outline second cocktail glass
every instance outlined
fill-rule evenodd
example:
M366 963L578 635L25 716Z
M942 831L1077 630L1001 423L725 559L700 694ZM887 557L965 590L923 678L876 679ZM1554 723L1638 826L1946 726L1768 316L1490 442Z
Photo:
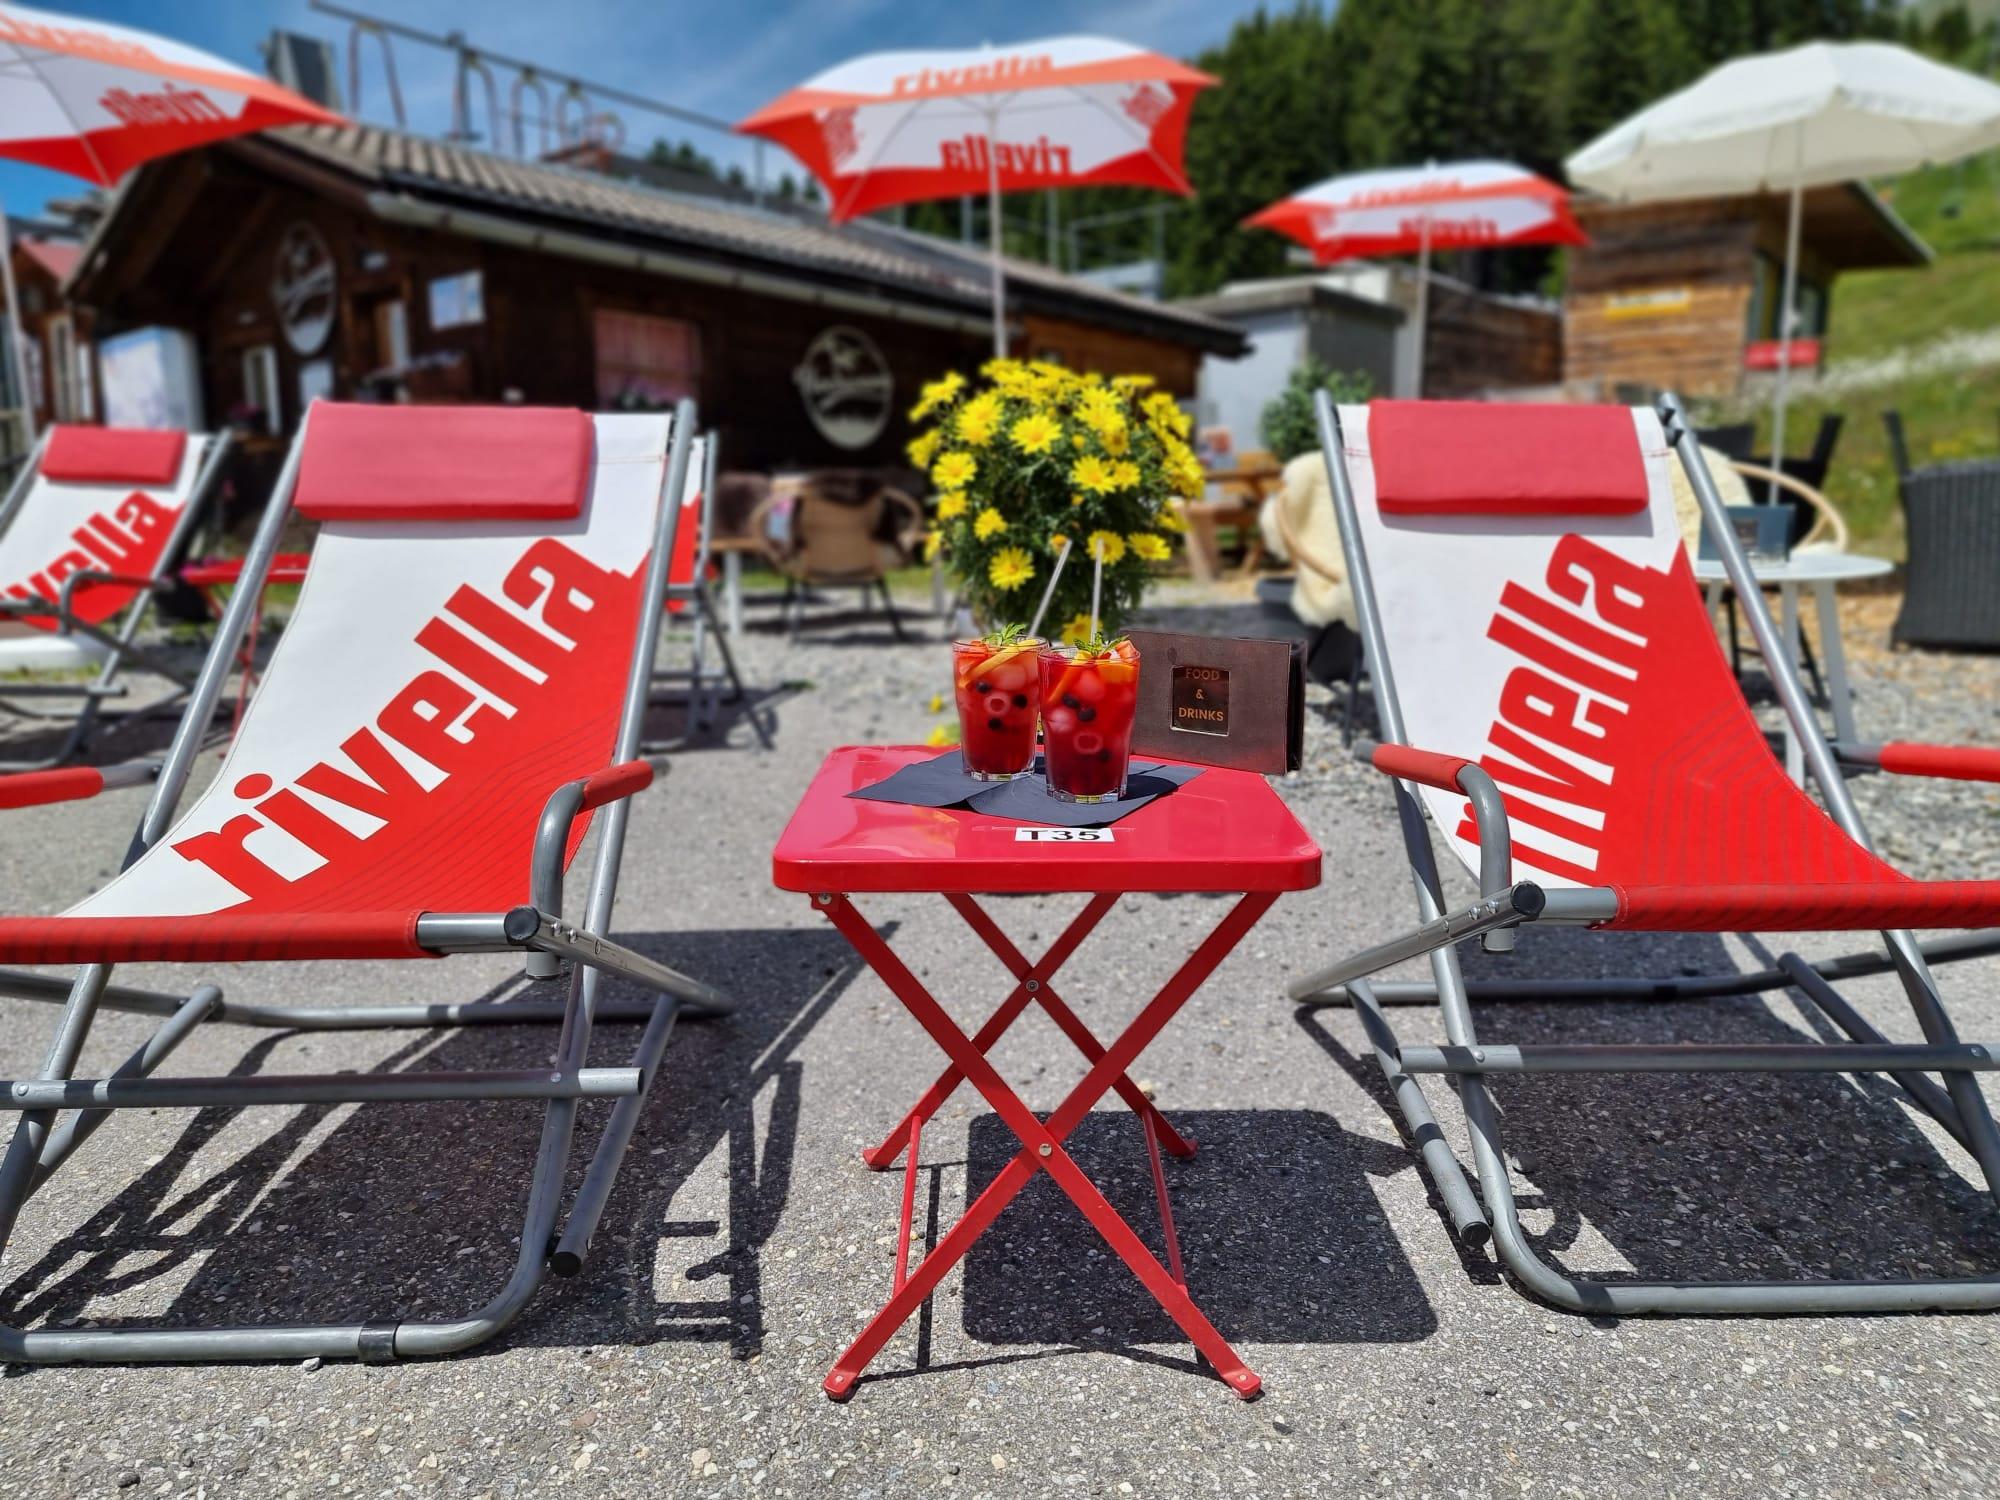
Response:
M1120 641L1097 652L1045 644L1039 653L1044 741L1044 769L1050 794L1062 800L1087 803L1114 800L1125 793L1140 668L1139 652L1129 641Z

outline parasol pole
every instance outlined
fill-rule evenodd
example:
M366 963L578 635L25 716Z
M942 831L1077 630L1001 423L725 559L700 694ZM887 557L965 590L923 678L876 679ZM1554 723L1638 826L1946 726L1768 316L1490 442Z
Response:
M1804 125L1795 126L1797 145L1794 174L1790 193L1785 262L1778 331L1779 347L1777 377L1773 400L1771 466L1775 472L1784 473L1786 412L1793 326L1794 322L1804 169Z
M1417 294L1416 323L1415 384L1412 399L1424 399L1428 303L1428 288L1430 269L1432 215L1427 202L1423 208L1419 229L1419 272ZM1435 169L1436 162L1432 160L1426 163L1427 174Z
M8 330L11 346L13 384L20 403L20 412L24 435L24 451L31 451L37 439L35 412L35 393L30 391L24 332L12 264L13 243L10 218L0 204L0 292L4 292L8 313Z
M1003 358L1007 355L1005 324L1005 295L1001 245L1002 237L1000 186L997 137L999 113L996 107L988 113L988 159L989 235L993 313L994 353L996 358Z

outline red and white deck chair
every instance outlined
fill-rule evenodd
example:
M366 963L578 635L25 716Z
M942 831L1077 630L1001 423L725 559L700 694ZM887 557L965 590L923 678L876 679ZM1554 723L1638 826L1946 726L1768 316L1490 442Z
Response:
M134 724L184 697L193 684L179 668L136 642L156 598L176 585L171 571L203 516L230 439L178 431L57 426L46 432L0 505L0 678L0 712L17 719L71 722L54 751L31 760L0 761L0 770L58 765L82 751L101 720L112 718L104 705L128 691L121 674L136 665L173 683L172 691L140 707L118 711L117 724ZM10 675L22 672L88 672L81 680L20 681Z
M23 1203L88 1135L122 1108L513 1098L548 1100L513 1277L491 1302L463 1319L281 1328L0 1329L0 1361L98 1361L415 1356L460 1350L504 1328L549 1270L577 1272L677 1014L715 1014L728 1004L709 988L607 937L631 796L653 780L652 766L635 760L670 556L690 468L692 405L675 414L596 416L557 410L318 405L312 407L261 523L122 873L62 916L0 918L0 963L85 965L72 980L0 971L0 993L61 1002L62 1016L40 1076L0 1084L0 1106L21 1113L0 1167L0 1244ZM521 1071L158 1078L155 1066L205 1018L295 1028L413 1027L518 1021L561 1022L552 1065ZM111 987L116 961L297 963L523 951L531 976L550 977L572 961L566 1001L316 1008L236 1004L206 984L184 998ZM178 818L175 808L292 508L321 523L297 606L214 783ZM76 1076L84 1041L98 1007L155 1010L168 1018L143 1048L106 1077ZM617 1099L565 1221L560 1210L578 1100ZM613 1017L648 1021L630 1067L585 1067L592 1022ZM604 810L582 917L563 917L563 874L594 809ZM639 1004L598 1001L604 973L658 993Z
M1458 1234L1474 1247L1492 1239L1505 1266L1531 1291L1565 1308L1608 1314L1875 1311L2000 1307L2000 1279L1698 1282L1605 1281L1569 1275L1541 1259L1521 1234L1486 1075L1498 1072L1883 1072L1963 1145L2000 1192L2000 1138L1975 1074L1995 1068L2000 1048L1960 1042L1926 961L1996 951L2000 936L1984 931L1920 947L1906 928L1989 928L2000 923L2000 881L1916 882L1871 853L1863 826L1676 402L1645 409L1386 402L1336 411L1322 395L1318 421L1386 743L1361 752L1393 779L1422 926L1290 987L1294 1000L1351 999ZM1696 978L1465 983L1453 944L1474 936L1505 950L1520 928L1544 924L1692 933L1881 930L1886 952L1810 965L1788 953L1774 971ZM1475 1034L1467 998L1671 998L1750 993L1789 985L1809 997L1852 1044L1499 1046ZM1668 468L1678 452L1802 743L1824 807L1788 778L1743 700L1708 619L1676 524ZM1894 970L1928 1042L1893 1046L1834 989L1829 979ZM1416 1077L1443 1073L1456 1081L1475 1159L1479 1198L1434 1124ZM1438 1000L1447 1045L1402 1046L1388 1026L1382 1001ZM1477 903L1448 910L1421 808L1481 884ZM2000 751L1930 752L1937 772L2000 780ZM1428 953L1431 982L1371 983L1364 975Z

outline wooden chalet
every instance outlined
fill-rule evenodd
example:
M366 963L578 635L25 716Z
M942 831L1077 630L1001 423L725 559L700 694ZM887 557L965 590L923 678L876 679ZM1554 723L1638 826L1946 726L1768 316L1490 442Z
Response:
M1785 194L1761 195L1635 205L1576 199L1575 215L1592 242L1569 251L1564 304L1564 380L1571 388L1594 387L1608 398L1620 388L1675 389L1690 396L1735 394L1748 372L1768 363L1768 343L1778 335L1788 204ZM1923 267L1931 252L1876 194L1859 182L1812 189L1802 196L1797 339L1824 340L1835 279L1844 271Z
M658 406L691 394L731 469L899 468L918 385L950 369L971 370L991 353L988 272L983 252L870 221L834 229L812 211L700 197L569 165L530 163L374 127L309 127L235 140L147 165L128 183L86 245L68 290L97 314L99 336L163 325L193 336L206 419L236 426L246 446L276 454L311 398L558 404L601 410ZM1228 324L1075 281L1036 265L1009 263L1008 305L1014 351L1108 372L1148 372L1177 394L1192 396L1202 356L1240 352L1243 336Z

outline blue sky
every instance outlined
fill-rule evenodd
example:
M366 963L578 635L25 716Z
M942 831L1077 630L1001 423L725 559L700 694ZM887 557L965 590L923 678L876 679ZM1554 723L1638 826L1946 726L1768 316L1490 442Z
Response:
M798 81L856 53L894 48L975 46L1061 33L1102 33L1182 57L1223 38L1234 19L1257 9L1261 0L1110 0L1081 4L1044 0L955 0L951 5L894 0L682 0L642 5L623 0L348 0L354 6L439 34L461 29L478 46L729 119L739 118ZM259 44L275 26L333 40L345 69L347 25L310 11L305 0L81 0L57 8L154 30L256 69ZM448 126L451 75L445 52L397 41L396 60L412 130L436 135ZM47 199L79 192L77 181L38 169L0 162L0 198L14 214L35 213ZM362 119L391 122L374 44L364 45ZM634 142L677 131L670 121L621 110ZM697 146L722 160L748 160L747 145L690 133ZM791 163L775 150L769 166L774 174ZM495 75L504 108L509 78ZM484 105L475 104L475 123L483 123Z

